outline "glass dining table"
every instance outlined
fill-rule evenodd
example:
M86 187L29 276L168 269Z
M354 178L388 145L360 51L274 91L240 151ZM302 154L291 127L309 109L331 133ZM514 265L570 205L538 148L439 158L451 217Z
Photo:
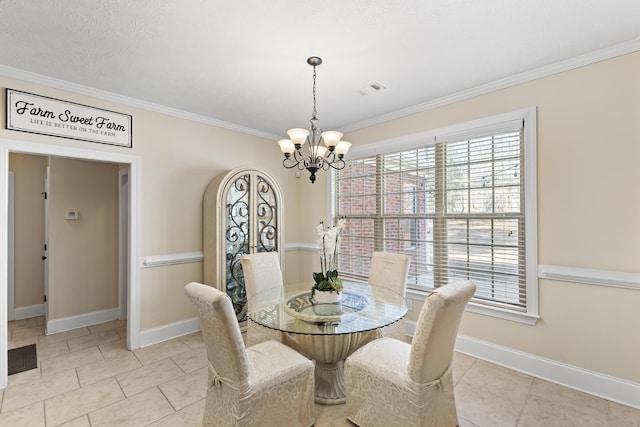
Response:
M316 361L315 376L315 402L328 405L345 403L345 390L343 370L343 362L352 353L365 344L381 336L379 329L398 321L406 315L407 311L404 297L382 287L373 287L366 283L354 282L345 282L342 301L334 304L317 304L312 301L310 287L303 288L295 287L277 288L258 293L248 301L248 316L251 321L271 329L283 332L283 342Z

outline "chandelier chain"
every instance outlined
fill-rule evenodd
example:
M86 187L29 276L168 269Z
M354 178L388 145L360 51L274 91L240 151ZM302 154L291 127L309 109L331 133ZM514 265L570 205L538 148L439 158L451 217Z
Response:
M316 67L314 64L313 69L313 104L312 119L316 119L317 114L316 105Z

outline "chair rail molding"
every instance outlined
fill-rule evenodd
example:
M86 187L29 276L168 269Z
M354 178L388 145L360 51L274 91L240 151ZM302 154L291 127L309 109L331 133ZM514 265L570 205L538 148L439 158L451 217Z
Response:
M156 255L146 256L142 258L140 268L146 268L164 266L169 265L190 263L203 262L203 251L195 251L197 252L176 253L172 254Z
M538 265L538 278L543 279L573 282L592 285L616 287L640 290L640 274L622 272L605 270L585 269L581 268L555 266L551 265Z

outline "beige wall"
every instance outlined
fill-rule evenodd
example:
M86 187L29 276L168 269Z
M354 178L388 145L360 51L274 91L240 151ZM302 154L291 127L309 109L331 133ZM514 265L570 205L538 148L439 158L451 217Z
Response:
M141 257L202 251L202 196L210 180L219 174L241 166L254 166L269 172L278 182L284 193L285 242L299 242L300 218L298 214L299 194L303 194L309 182L294 178L294 171L283 169L280 151L274 141L167 115L40 85L0 76L0 102L5 105L5 87L133 115L133 148L126 148L6 130L5 114L0 115L0 138L139 156L141 160L141 197L140 247ZM163 267L142 269L140 286L141 302L140 324L143 330L191 318L194 314L182 288L189 282L202 280L202 262L185 265L172 265ZM298 253L286 253L286 281L298 282Z
M640 246L640 198L636 196L640 173L637 163L640 156L640 78L640 53L635 53L367 128L345 135L355 146L534 106L538 106L538 176L539 262L543 264L638 273ZM202 196L207 183L218 174L248 164L266 170L274 176L283 189L285 204L285 243L313 243L315 226L327 214L325 173L313 187L304 171L300 180L281 166L281 155L273 141L157 113L2 77L0 86L17 89L133 115L133 149L123 148L10 131L0 125L0 137L137 155L142 159L141 217L141 256L197 251L202 249ZM604 374L640 383L640 333L640 291L540 280L540 320L534 327L467 312L460 330L465 335ZM201 263L143 269L141 275L141 326L143 330L192 317L193 313L182 291L187 282L202 279ZM317 265L317 256L311 252L286 253L286 283L306 282ZM419 307L415 303L413 317Z
M640 274L640 198L637 193L640 180L640 53L634 53L562 73L350 133L344 138L359 145L464 122L533 106L537 106L538 118L537 161L538 187L538 254L539 264ZM540 322L532 326L467 312L459 331L464 335L589 370L640 383L640 291L574 283L539 280L540 297L539 302ZM421 305L416 303L409 318L416 319Z
M118 307L118 164L51 157L49 165L49 265L48 320L54 320ZM66 211L78 211L78 220L65 219Z
M14 285L14 307L18 308L42 304L44 299L44 264L42 260L44 239L44 198L42 194L45 188L44 181L47 163L47 157L24 155L12 153L9 159L9 170L14 171L14 195L15 199L14 208L15 238L14 251L14 272L15 276Z

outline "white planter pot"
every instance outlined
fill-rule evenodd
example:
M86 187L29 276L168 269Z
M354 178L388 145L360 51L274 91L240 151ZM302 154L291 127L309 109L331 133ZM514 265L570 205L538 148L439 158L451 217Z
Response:
M343 292L339 293L335 291L321 291L315 290L313 299L315 303L320 304L328 304L337 303L341 301L343 296Z

